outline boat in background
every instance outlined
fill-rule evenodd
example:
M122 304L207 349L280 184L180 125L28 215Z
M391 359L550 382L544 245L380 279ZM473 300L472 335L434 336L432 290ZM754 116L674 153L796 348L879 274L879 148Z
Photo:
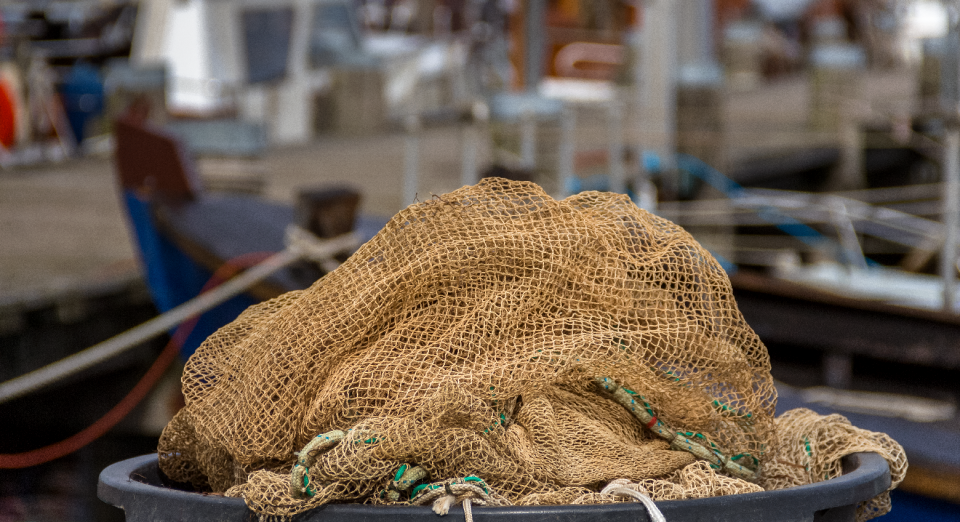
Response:
M158 310L163 313L197 296L219 268L246 258L247 262L284 250L287 226L296 223L327 239L356 230L362 243L373 237L386 224L386 219L356 214L360 197L355 191L341 187L306 190L301 193L302 206L299 210L290 205L274 203L250 194L203 191L191 154L176 135L145 122L127 118L115 122L116 150L116 168L121 194L145 271L148 287ZM319 266L303 261L283 269L244 293L203 314L181 348L184 361L211 334L234 319L248 307L291 290L306 288L324 273Z

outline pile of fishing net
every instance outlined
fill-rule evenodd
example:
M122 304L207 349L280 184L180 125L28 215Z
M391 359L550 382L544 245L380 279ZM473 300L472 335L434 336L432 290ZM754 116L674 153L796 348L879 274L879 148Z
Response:
M839 476L841 456L858 451L876 451L889 460L895 487L907 468L902 448L886 436L855 429L841 417L796 410L774 419L776 396L766 349L739 313L725 271L684 229L636 207L626 196L588 191L557 202L535 185L493 178L407 208L336 270L310 287L252 307L207 340L187 362L182 381L186 405L164 430L159 447L160 468L169 477L203 490L243 497L254 512L287 517L328 502L430 503L445 495L455 502L467 496L484 505L603 503L624 500L609 493L611 484L633 489L658 500L695 498L782 488ZM886 496L862 505L862 519L886 512Z

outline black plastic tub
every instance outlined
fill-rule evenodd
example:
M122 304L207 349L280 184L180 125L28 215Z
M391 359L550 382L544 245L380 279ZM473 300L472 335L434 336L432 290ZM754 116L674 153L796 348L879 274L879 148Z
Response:
M821 522L854 521L857 503L873 497L890 487L888 463L879 455L872 453L857 453L844 458L844 475L828 481L784 490L690 500L657 502L658 506L668 522L758 521L771 522ZM159 473L156 455L146 455L122 461L107 467L100 475L98 493L100 499L124 510L128 522L256 521L258 516L249 510L241 499L195 493L166 487ZM641 503L618 504L472 508L475 522L499 522L517 520L528 522L644 522L650 519ZM320 507L295 517L296 522L405 522L442 521L429 507L390 507L353 504L333 504ZM462 508L453 508L444 520L459 521L464 519Z

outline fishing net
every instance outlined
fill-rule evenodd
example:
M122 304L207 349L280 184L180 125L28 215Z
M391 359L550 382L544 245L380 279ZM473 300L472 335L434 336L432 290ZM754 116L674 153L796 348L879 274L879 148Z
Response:
M876 452L887 460L891 476L891 490L897 487L905 477L907 468L906 456L901 446L886 434L872 432L852 426L846 418L837 414L822 416L808 409L798 408L784 413L776 419L778 456L764 465L764 486L768 489L778 489L821 481L840 476L843 471L840 457L858 452ZM885 514L891 510L889 491L858 505L858 520L868 520Z
M203 490L243 497L252 509L264 515L287 516L330 502L425 503L445 494L491 505L609 502L613 497L602 489L616 480L661 500L759 491L780 444L774 413L776 398L766 349L739 314L724 270L686 231L638 208L625 196L590 191L556 202L534 184L493 178L407 208L336 270L307 288L255 306L207 339L187 363L182 380L186 405L165 429L159 444L160 467L167 476ZM836 470L834 455L820 455L809 476L792 475L773 486L793 485ZM805 425L813 438L821 432ZM842 449L868 447L850 443Z

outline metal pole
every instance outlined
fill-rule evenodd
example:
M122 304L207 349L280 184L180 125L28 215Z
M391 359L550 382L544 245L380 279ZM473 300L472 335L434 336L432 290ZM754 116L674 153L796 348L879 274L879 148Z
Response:
M464 126L461 137L462 145L462 159L461 186L470 186L476 184L478 180L478 176L477 161L479 134L478 124L474 121L470 121Z
M403 208L415 202L417 197L419 181L419 146L420 118L416 115L410 115L404 121L405 131L406 129L404 156L404 172L401 207Z
M943 173L945 194L943 198L944 241L940 259L940 274L943 280L943 310L953 314L956 310L956 295L958 234L960 230L960 124L957 120L960 115L960 54L954 52L944 61L941 82L944 90L941 94L947 122L944 147ZM949 47L954 51L960 48L960 26L955 18L948 34ZM960 1L954 0L953 7L960 7Z
M843 198L829 195L826 199L830 215L839 237L845 263L849 267L854 267L862 270L867 268L867 264L855 229Z
M944 244L940 257L940 274L943 280L943 310L951 313L955 311L957 272L956 260L957 262L958 233L960 233L960 127L954 125L946 132L944 165L945 189L946 193L943 198Z
M484 101L476 101L473 105L471 111L471 120L465 129L463 147L461 182L463 186L471 186L479 182L478 162L479 150L486 134L489 117L489 108Z
M677 57L680 67L689 66L705 66L714 62L716 55L714 51L714 17L715 9L713 0L702 0L688 1L682 0L676 3L677 33L676 43Z
M660 157L663 179L663 192L667 199L675 198L679 190L679 182L675 167L676 141L676 105L677 31L676 2L659 0L643 2L643 26L640 32L639 78L641 83L639 94L642 114L640 128L641 146L656 153Z
M619 194L625 194L627 190L623 160L622 139L622 132L623 120L622 115L623 105L618 99L614 98L608 106L608 158L610 181L610 191Z
M533 170L536 166L536 136L537 124L533 110L528 99L522 100L520 128L520 147L521 163L524 168Z
M542 68L544 53L544 43L546 0L527 0L524 23L526 52L523 73L524 87L527 92L536 92L543 73Z
M562 199L566 197L574 175L574 160L576 145L575 141L576 119L576 114L573 108L564 104L561 114L561 121L560 138L558 154L558 173L559 175L556 200Z

